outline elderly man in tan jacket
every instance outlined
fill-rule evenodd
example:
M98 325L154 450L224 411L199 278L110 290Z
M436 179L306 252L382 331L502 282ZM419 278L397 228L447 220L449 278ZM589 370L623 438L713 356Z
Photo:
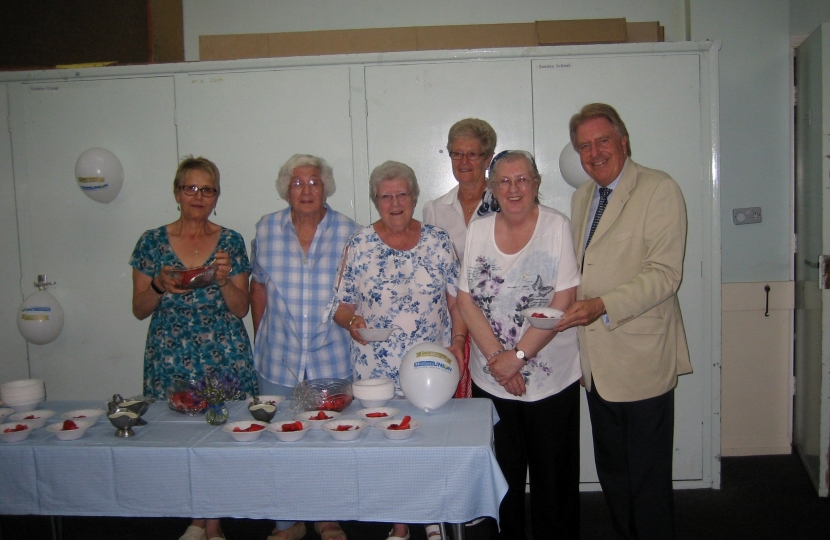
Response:
M578 325L581 360L592 425L597 472L619 538L631 539L674 538L672 475L674 392L678 376L692 371L676 290L681 283L686 233L686 212L682 193L673 179L663 172L643 167L632 161L629 138L625 125L611 105L587 104L570 122L571 141L593 182L587 182L572 195L572 214L577 260L581 262L582 279L575 302L557 327L558 331Z

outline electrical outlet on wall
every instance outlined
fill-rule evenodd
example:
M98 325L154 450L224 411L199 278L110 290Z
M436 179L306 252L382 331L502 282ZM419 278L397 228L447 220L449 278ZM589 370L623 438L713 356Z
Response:
M749 208L741 208L733 209L733 224L738 225L759 223L762 221L761 208L759 207L751 207Z

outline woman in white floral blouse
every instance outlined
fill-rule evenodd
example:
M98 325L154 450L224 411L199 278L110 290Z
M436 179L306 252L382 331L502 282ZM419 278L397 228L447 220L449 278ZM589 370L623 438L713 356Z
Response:
M349 331L352 338L351 353L355 380L384 377L394 379L397 393L401 394L398 376L400 361L410 347L423 342L438 343L450 349L457 359L463 358L464 335L452 327L460 322L455 300L459 267L450 236L442 229L422 223L412 218L419 194L418 184L413 169L402 163L388 161L372 170L369 182L370 196L380 215L379 221L355 233L347 245L337 296L339 303L333 319L336 323ZM362 328L395 328L387 341L366 343L357 331ZM395 524L389 536L391 540L409 539L408 525Z
M571 224L563 214L539 204L538 195L541 179L531 153L510 150L493 157L488 181L501 210L470 223L466 239L465 257L459 283L458 303L473 340L470 362L473 397L492 398L500 419L494 429L496 458L510 486L500 508L500 539L525 539L525 481L529 467L532 534L533 538L579 538L579 382L581 372L576 334L570 330L559 333L530 327L522 312L526 308L551 307L564 311L575 301L580 276L575 259Z

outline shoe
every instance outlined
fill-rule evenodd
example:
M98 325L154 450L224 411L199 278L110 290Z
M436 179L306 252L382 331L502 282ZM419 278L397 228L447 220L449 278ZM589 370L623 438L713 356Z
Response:
M297 522L289 528L279 531L275 531L265 540L299 540L305 537L307 533L306 527L304 522ZM277 534L282 533L281 536Z
M444 540L444 539L441 533L441 528L439 524L431 524L425 526L426 535L428 540Z
M205 533L205 529L194 525L189 525L184 534L178 540L207 540Z
M465 524L466 527L472 527L477 525L484 521L487 518L483 517L481 517Z
M348 540L346 535L337 522L316 522L314 525L314 529L321 538L321 540L328 540L332 538L340 538L343 540ZM337 529L332 529L324 532L320 532L323 528L330 525L334 525Z
M401 537L393 536L394 528L390 531L388 536L386 540L409 540L410 538L409 528L407 526L407 532L405 536Z

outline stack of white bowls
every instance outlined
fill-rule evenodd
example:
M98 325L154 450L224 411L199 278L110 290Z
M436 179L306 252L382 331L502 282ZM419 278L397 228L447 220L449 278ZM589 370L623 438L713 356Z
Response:
M360 400L361 404L365 407L382 407L395 395L395 389L394 380L387 378L374 378L355 381L352 384L352 390L354 397Z
M0 385L0 400L5 405L14 409L16 413L30 411L35 409L39 403L45 400L46 395L44 381L39 379L27 379L23 380L13 381Z

